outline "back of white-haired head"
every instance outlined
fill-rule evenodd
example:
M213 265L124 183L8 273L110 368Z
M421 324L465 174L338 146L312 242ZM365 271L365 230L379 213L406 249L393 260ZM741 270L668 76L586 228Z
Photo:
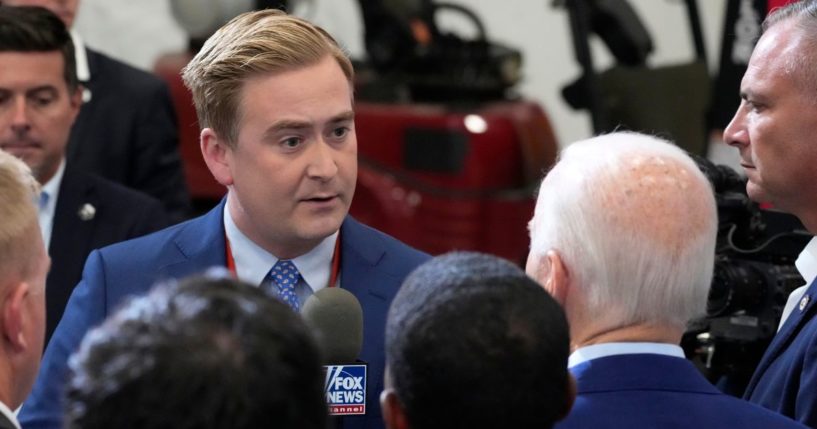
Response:
M551 248L560 254L570 277L571 284L584 292L587 304L586 313L596 316L596 320L612 327L641 323L661 323L683 328L689 320L704 313L712 274L717 227L717 211L711 186L690 157L671 143L655 137L629 132L618 132L574 143L562 152L559 161L542 183L533 220L530 225L532 256L543 257Z
M0 284L12 274L25 274L32 264L28 257L31 249L36 243L31 243L26 234L33 228L38 228L37 215L35 200L39 192L39 187L30 170L23 161L0 149Z

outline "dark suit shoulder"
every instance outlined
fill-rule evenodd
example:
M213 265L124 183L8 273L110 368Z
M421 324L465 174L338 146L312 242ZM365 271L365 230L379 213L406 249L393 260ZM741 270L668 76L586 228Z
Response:
M141 98L158 90L168 91L167 86L158 76L148 72L129 65L106 55L86 47L89 64L92 70L92 82L99 83L108 86L116 86L119 91L125 91L128 95Z
M567 418L555 427L559 429L586 428L610 429L624 427L687 428L704 427L713 429L742 428L752 429L769 428L793 429L803 427L795 421L761 407L721 393L710 384L688 360L653 354L627 354L598 358L571 368L571 372L577 380L578 396L574 406Z
M100 197L106 201L117 202L113 205L120 210L130 210L135 207L148 211L157 210L163 211L162 204L158 199L139 191L127 187L123 185L94 174L88 173L82 171L72 170L69 175L75 175L88 184L93 186ZM65 176L69 176L68 171Z

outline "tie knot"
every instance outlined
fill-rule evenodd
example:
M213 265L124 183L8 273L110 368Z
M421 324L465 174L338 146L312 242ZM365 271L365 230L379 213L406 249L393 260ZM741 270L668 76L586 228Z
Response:
M288 280L292 281L296 281L300 274L298 270L292 261L288 260L279 260L273 267L270 274L274 279L284 281Z
M270 271L269 275L275 285L275 292L282 300L292 307L294 311L299 311L299 304L297 296L295 292L295 288L301 277L300 273L292 262L288 260L279 260Z

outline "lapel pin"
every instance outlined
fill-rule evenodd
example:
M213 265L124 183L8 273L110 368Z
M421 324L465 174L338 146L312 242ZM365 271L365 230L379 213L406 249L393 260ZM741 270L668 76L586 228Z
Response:
M810 296L806 295L801 300L799 304L799 310L802 311L805 309L808 304L810 300Z
M88 203L84 203L80 208L77 213L81 220L86 221L92 220L95 216L96 210L94 206Z

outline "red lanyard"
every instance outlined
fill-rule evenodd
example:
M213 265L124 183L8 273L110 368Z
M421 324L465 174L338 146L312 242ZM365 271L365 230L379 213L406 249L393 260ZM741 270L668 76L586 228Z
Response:
M331 272L328 287L333 287L337 285L340 269L340 240L341 242L340 234L338 234L331 262ZM231 246L225 233L226 257L227 267L233 276L237 276L235 261L231 250Z

